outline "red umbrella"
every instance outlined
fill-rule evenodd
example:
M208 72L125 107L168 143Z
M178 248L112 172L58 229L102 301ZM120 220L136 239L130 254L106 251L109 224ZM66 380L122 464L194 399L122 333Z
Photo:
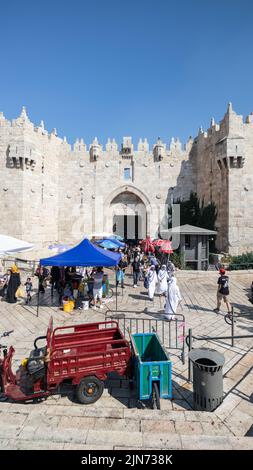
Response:
M147 237L147 238L141 241L140 244L142 249L145 253L152 252L152 254L155 250L150 237Z
M173 252L171 241L167 240L163 240L163 242L160 246L160 252L170 254L174 253Z
M160 239L155 239L157 240L153 240L152 244L155 248L156 245L157 247L161 246L164 242L164 240Z

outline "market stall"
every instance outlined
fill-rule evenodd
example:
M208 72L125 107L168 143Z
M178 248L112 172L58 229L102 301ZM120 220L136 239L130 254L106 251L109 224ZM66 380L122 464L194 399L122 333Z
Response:
M80 244L64 252L48 258L44 258L40 260L40 265L43 266L74 267L110 267L117 266L121 258L121 254L117 253L110 252L99 247L90 242L88 239L84 239ZM39 309L39 290L38 292L37 316ZM116 311L117 309L117 284L116 286Z

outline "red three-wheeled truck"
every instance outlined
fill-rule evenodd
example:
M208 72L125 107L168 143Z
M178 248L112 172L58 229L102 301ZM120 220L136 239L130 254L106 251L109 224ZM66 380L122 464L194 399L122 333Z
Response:
M71 383L76 389L76 396L79 402L85 404L94 403L103 394L104 382L109 372L116 372L121 376L129 376L131 352L129 343L124 337L115 321L83 324L53 328L53 321L51 317L46 335L37 337L34 342L34 348L27 359L23 362L15 375L12 370L12 359L15 351L13 347L0 346L3 350L3 356L0 360L0 380L1 396L18 401L27 401L46 397L58 391L60 386L64 383ZM41 348L38 343L44 342Z

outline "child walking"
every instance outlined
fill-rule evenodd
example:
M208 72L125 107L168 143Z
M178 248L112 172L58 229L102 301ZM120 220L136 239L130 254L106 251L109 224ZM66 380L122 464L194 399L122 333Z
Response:
M28 305L31 300L31 293L33 285L32 284L31 279L32 278L28 277L27 280L24 285L25 285L26 291L26 305L27 303Z

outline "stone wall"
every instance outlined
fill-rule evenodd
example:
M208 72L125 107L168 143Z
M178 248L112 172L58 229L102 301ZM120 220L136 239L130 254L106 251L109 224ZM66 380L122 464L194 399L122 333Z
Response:
M253 154L253 115L248 116L244 124L243 118L234 112L230 103L223 119L218 126L213 119L210 127L205 133L201 128L198 136L194 142L194 152L196 164L197 183L196 188L199 197L204 199L206 204L213 201L216 205L218 210L217 228L218 232L217 243L217 249L236 255L253 249L253 213L252 209L253 197L253 176L252 172Z
M118 203L122 200L122 213L128 213L131 201L136 200L146 212L147 234L156 238L163 223L166 227L167 205L178 198L187 199L191 191L195 191L205 203L214 202L218 208L217 231L217 249L236 254L253 249L253 178L251 169L253 156L253 115L248 116L245 121L233 111L231 104L219 125L212 119L210 127L205 133L202 128L195 139L190 138L184 148L178 140L172 139L168 146L158 138L154 145L150 146L146 139L140 139L135 150L131 137L124 137L121 146L109 138L104 149L96 137L88 147L81 138L71 147L65 138L60 140L55 129L50 133L45 129L43 120L38 127L31 123L24 107L18 119L9 121L0 113L0 180L1 212L0 233L8 234L35 243L37 250L45 249L50 244L56 242L73 244L94 232L112 232L113 216L119 209ZM134 213L137 206L133 206L130 213Z

